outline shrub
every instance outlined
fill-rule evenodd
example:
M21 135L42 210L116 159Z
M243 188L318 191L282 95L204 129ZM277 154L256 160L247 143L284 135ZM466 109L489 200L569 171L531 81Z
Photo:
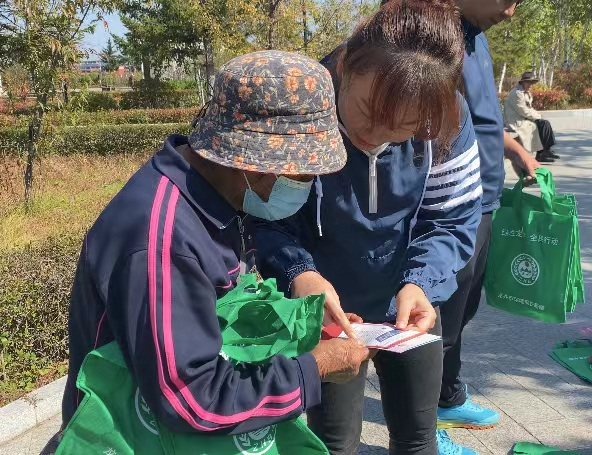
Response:
M188 134L190 130L190 123L175 123L171 124L150 124L94 125L61 127L53 129L48 128L39 145L39 152L41 156L49 154L67 155L75 153L106 155L123 153L130 154L141 153L158 148L166 137L173 133ZM24 153L27 143L27 128L2 128L0 132L0 154L17 155Z
M587 103L592 104L592 87L584 89L583 94L583 99L585 103Z
M36 103L34 99L30 98L25 101L12 103L7 99L0 99L0 113L8 115L28 115L32 114Z
M20 155L26 150L28 138L28 129L25 127L20 127L16 128L4 128L0 129L0 154L7 155Z
M153 124L176 123L191 123L200 108L170 108L172 109L126 110L89 112L69 111L51 112L45 118L47 123L55 127L64 126L74 126L118 124ZM0 114L0 128L22 128L27 127L30 121L30 116L19 116Z
M22 126L26 125L23 121L26 117L3 114L0 114L0 128L10 127L12 128Z
M192 79L187 79L183 80L171 80L166 82L167 85L171 88L175 90L197 90L198 86L196 81Z
M149 109L143 110L139 109L129 110L125 110L114 112L102 119L104 123L119 124L178 123L190 123L195 117L199 109L197 108L168 108L166 109ZM85 117L81 120L86 124L90 124L98 121L90 115Z
M114 110L119 108L118 102L111 94L99 92L87 92L87 93L76 95L72 101L72 105L77 108L79 108L87 112L93 112Z
M577 69L571 70L564 70L557 72L555 76L556 86L566 91L569 95L572 101L577 103L583 100L585 90L590 87L590 82L592 79L592 65L580 65Z
M157 81L150 81L142 80L135 83L132 91L124 93L119 106L123 109L144 109L175 108L191 107L199 105L199 99L196 90L176 90L168 83Z
M0 253L0 332L2 356L3 362L0 366L0 386L6 390L17 388L24 391L34 388L38 380L51 372L53 367L68 358L67 341L67 328L69 296L81 243L82 235L69 235L50 239L38 246L29 246L23 249ZM64 374L66 368L62 367L56 374Z
M564 90L556 89L547 89L533 88L531 90L533 97L533 107L538 110L544 110L563 109L567 108L570 98L568 94Z
M195 117L199 109L197 108L172 108L170 109L140 109L90 113L84 112L65 112L57 113L48 117L49 122L55 125L88 125L111 124L152 124L175 123L190 123Z

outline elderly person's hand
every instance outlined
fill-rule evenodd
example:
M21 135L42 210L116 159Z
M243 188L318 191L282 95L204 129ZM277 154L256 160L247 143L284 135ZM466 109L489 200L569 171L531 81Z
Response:
M321 341L312 352L317 364L322 381L326 382L343 383L355 378L358 374L361 363L373 357L375 351L369 349L352 339L333 338L327 341Z

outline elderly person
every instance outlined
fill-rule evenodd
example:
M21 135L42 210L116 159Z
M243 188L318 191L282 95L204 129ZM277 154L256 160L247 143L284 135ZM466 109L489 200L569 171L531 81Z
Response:
M539 162L546 163L551 163L560 157L552 151L552 147L556 144L553 131L549 121L543 120L540 114L532 106L533 97L530 91L531 87L539 81L532 72L525 72L518 83L507 96L504 104L506 124L517 133L524 147L532 153L536 152L536 158Z
M266 365L235 365L219 355L222 343L215 302L235 286L242 271L253 271L255 247L250 215L275 220L293 215L307 200L314 175L340 171L347 159L338 127L331 76L321 65L305 57L285 52L267 51L239 57L226 64L216 76L214 99L190 136L172 135L165 140L164 145L132 178L104 210L84 240L73 288L69 322L70 368L63 403L63 426L69 424L84 395L75 385L84 357L91 351L116 339L136 384L160 423L174 431L237 434L257 430L281 421L292 419L321 402L321 381L343 381L355 376L370 352L354 340L324 340L311 352L292 359L277 355ZM278 405L277 397L292 397Z

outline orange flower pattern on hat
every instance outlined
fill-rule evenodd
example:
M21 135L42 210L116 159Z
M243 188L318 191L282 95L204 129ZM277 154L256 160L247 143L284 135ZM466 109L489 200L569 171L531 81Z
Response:
M323 174L338 171L346 164L346 152L338 129L333 86L330 75L324 67L317 62L302 55L279 51L262 51L235 58L224 65L217 74L214 86L214 96L203 117L198 120L189 140L191 147L204 158L225 166L265 173L306 174Z

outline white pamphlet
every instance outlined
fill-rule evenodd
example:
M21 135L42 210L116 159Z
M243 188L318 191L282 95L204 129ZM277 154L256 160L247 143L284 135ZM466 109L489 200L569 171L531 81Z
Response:
M375 349L386 350L399 353L439 340L442 337L423 333L413 330L409 330L405 331L396 329L393 325L387 324L361 324L353 323L352 327L359 338L368 348ZM341 338L348 338L343 331L339 336Z

